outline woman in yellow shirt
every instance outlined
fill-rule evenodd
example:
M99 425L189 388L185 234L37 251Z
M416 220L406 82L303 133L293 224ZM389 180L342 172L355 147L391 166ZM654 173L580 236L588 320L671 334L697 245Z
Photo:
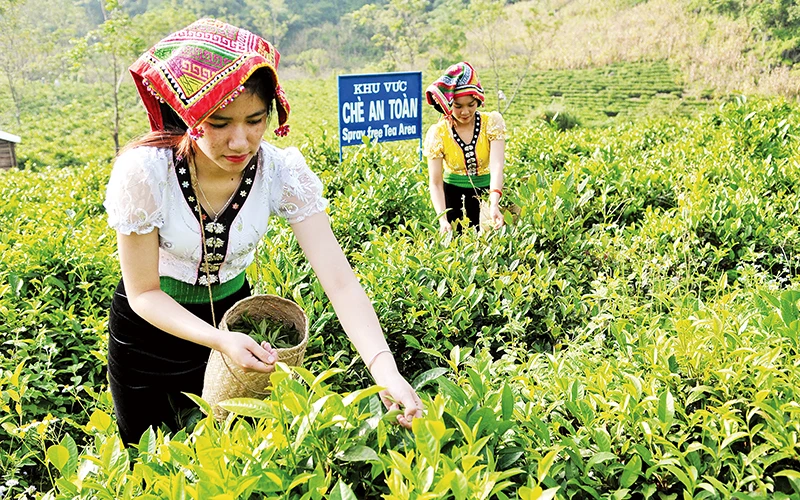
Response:
M499 205L504 179L505 122L499 112L479 113L478 108L484 103L484 93L474 68L468 62L460 62L446 69L445 74L430 85L426 91L426 101L444 116L427 131L424 146L424 153L428 160L430 197L437 214L442 214L439 219L441 233L451 231L454 222L465 217L470 227L479 225L480 219L480 199L489 191L489 216L494 227L499 228L505 224Z

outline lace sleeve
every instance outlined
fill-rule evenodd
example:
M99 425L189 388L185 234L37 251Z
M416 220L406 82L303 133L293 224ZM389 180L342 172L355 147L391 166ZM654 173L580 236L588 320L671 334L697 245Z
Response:
M431 159L444 158L444 149L442 135L442 129L441 122L438 122L430 127L425 138L423 148L423 153L427 158Z
M308 167L304 158L297 148L286 148L284 157L277 162L273 176L270 199L271 211L283 217L291 224L300 222L312 215L324 211L329 201L322 196L323 186L318 176Z
M119 232L128 235L132 233L145 234L164 224L163 200L166 187L166 179L158 175L158 167L166 171L165 165L158 165L159 162L168 162L167 157L153 154L152 148L138 148L122 154L115 162L106 191L104 206L107 212L109 226Z
M496 111L488 113L487 136L490 142L497 140L505 140L506 128L504 119L500 113Z

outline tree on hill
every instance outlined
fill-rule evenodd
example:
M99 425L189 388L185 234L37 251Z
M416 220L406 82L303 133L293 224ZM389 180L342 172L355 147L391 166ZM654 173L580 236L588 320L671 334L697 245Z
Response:
M21 81L25 66L24 52L22 48L26 43L31 41L31 33L29 28L24 26L19 8L23 2L15 0L9 0L8 4L0 6L0 68L4 72L15 109L15 118L18 126L21 125Z
M91 67L99 80L107 82L112 92L113 106L113 128L112 135L115 147L115 151L119 151L120 110L119 95L123 80L127 75L126 69L131 61L145 49L145 43L132 29L131 17L121 8L117 0L106 0L102 3L105 20L97 29L91 31L84 37L75 41L75 46L71 54L77 67Z
M406 65L413 67L421 54L425 52L427 47L427 35L429 31L426 13L431 3L427 0L391 0L387 5L367 4L360 9L349 14L356 24L369 27L373 34L370 41L384 53L382 62L386 64L388 69L393 70Z
M298 16L298 26L302 28L316 26L326 23L330 23L337 24L343 16L368 4L379 5L383 5L387 1L351 0L294 0L290 3L289 7L294 14Z
M62 72L61 53L71 37L85 28L80 9L70 2L54 2L46 0L2 0L0 4L0 68L5 78L14 106L14 118L19 126L21 122L21 115L24 109L26 81L51 80Z
M553 27L543 23L532 6L526 9L517 9L513 20L506 8L507 0L469 0L463 7L461 0L453 0L448 6L452 11L450 18L458 20L459 24L465 29L479 49L480 54L467 54L467 59L488 60L488 68L492 83L487 86L488 78L482 78L485 90L492 89L497 101L498 111L505 112L510 108L515 98L534 68L534 59L543 40L554 32ZM501 89L503 81L508 82L513 86L509 89Z
M291 27L301 19L299 15L293 13L285 0L247 0L247 3L255 32L269 40L280 50L282 41Z
M694 12L699 13L706 11L746 20L753 31L753 35L763 42L774 39L770 46L771 50L767 50L768 56L790 65L800 63L800 3L796 0L773 0L769 1L757 0L695 0L690 3L690 7Z

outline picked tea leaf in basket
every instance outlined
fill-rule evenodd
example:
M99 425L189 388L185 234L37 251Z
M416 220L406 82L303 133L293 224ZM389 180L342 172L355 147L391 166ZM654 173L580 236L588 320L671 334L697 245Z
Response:
M218 327L223 330L243 332L252 335L262 335L271 336L272 340L263 338L275 347L278 354L278 361L291 366L302 366L308 339L308 319L304 311L295 302L274 295L262 294L246 298L233 305L224 315ZM269 382L271 373L245 371L226 355L216 350L212 350L206 369L202 394L202 398L210 404L217 419L224 419L229 413L217 403L233 398L246 397L262 399L269 395ZM254 337L255 342L261 343L261 339Z
M244 333L248 335L259 344L266 342L276 349L287 349L293 347L299 343L301 335L292 325L266 316L259 319L254 319L247 312L243 312L236 323L228 326L228 330Z

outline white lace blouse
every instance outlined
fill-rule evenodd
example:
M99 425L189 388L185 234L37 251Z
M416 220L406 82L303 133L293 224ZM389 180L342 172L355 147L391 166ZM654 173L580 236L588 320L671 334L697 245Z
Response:
M114 165L107 188L104 204L107 212L109 226L123 234L146 234L157 228L159 232L159 275L197 285L201 258L201 237L198 219L190 205L194 198L186 196L186 173L183 167L176 168L171 150L151 147L138 147L120 155ZM284 217L291 224L299 222L312 215L324 211L329 202L322 196L322 185L316 174L311 171L301 153L295 148L280 149L262 141L260 163L251 167L256 170L252 175L243 177L243 201L228 228L217 224L227 237L227 247L218 272L219 282L225 282L239 275L253 261L257 243L266 232L269 215L274 213Z

